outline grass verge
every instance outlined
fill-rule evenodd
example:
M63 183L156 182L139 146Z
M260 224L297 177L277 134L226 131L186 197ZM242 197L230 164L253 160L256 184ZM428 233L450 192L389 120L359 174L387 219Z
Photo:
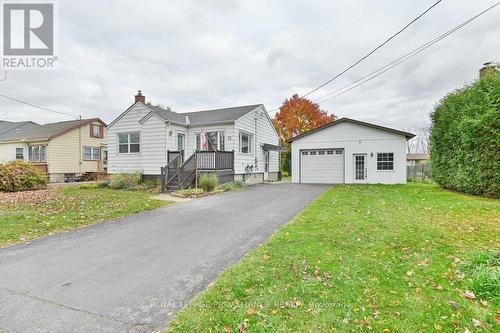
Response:
M3 200L0 204L0 247L80 227L86 225L93 224L155 208L168 204L168 202L151 199L149 193L140 191L128 191L105 189L82 189L74 186L38 191L21 192L13 194L3 194Z
M224 273L171 322L169 332L356 332L360 331L389 332L489 332L499 328L498 305L468 291L472 280L462 270L472 252L500 249L500 201L464 195L442 190L431 184L394 185L335 186L309 206L289 224L285 226L266 243L251 253L241 262Z

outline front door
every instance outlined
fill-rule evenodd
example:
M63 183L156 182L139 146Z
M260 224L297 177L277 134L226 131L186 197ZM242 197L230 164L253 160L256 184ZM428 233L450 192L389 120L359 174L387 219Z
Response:
M269 151L264 150L264 181L267 181L269 178Z
M367 177L366 154L355 154L353 155L354 165L354 182L359 183L365 183L367 178Z

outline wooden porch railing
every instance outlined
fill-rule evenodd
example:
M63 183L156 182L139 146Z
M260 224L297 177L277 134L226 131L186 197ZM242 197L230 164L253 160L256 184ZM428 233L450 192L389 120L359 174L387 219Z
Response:
M234 151L200 151L196 152L197 156L197 170L227 170L234 169Z
M196 151L185 161L183 161L183 151L169 151L167 154L168 163L165 167L161 168L161 174L162 190L181 189L189 187L198 176L198 171L209 171L234 170L234 151Z

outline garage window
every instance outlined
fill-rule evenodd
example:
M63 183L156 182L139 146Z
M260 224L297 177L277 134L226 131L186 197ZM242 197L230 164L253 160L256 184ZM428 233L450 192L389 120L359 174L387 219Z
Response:
M321 155L325 155L325 151L319 151L318 154Z
M342 150L336 150L336 152L335 150L336 154L342 154Z
M312 151L311 150L310 155L316 155L316 151Z
M329 155L333 155L334 151L332 150L328 150L327 153Z
M308 155L308 152L307 151L303 151L302 154L303 155Z
M394 153L377 153L377 170L382 171L390 170L394 170Z

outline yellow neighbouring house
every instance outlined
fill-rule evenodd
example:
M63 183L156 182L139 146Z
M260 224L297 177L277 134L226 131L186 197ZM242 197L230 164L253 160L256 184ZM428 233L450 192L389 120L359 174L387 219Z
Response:
M31 121L17 122L0 121L0 163L5 163L15 160L24 160L32 163L49 174L49 182L63 182L76 176L89 175L106 172L106 124L98 118L94 118L51 123L40 125Z

